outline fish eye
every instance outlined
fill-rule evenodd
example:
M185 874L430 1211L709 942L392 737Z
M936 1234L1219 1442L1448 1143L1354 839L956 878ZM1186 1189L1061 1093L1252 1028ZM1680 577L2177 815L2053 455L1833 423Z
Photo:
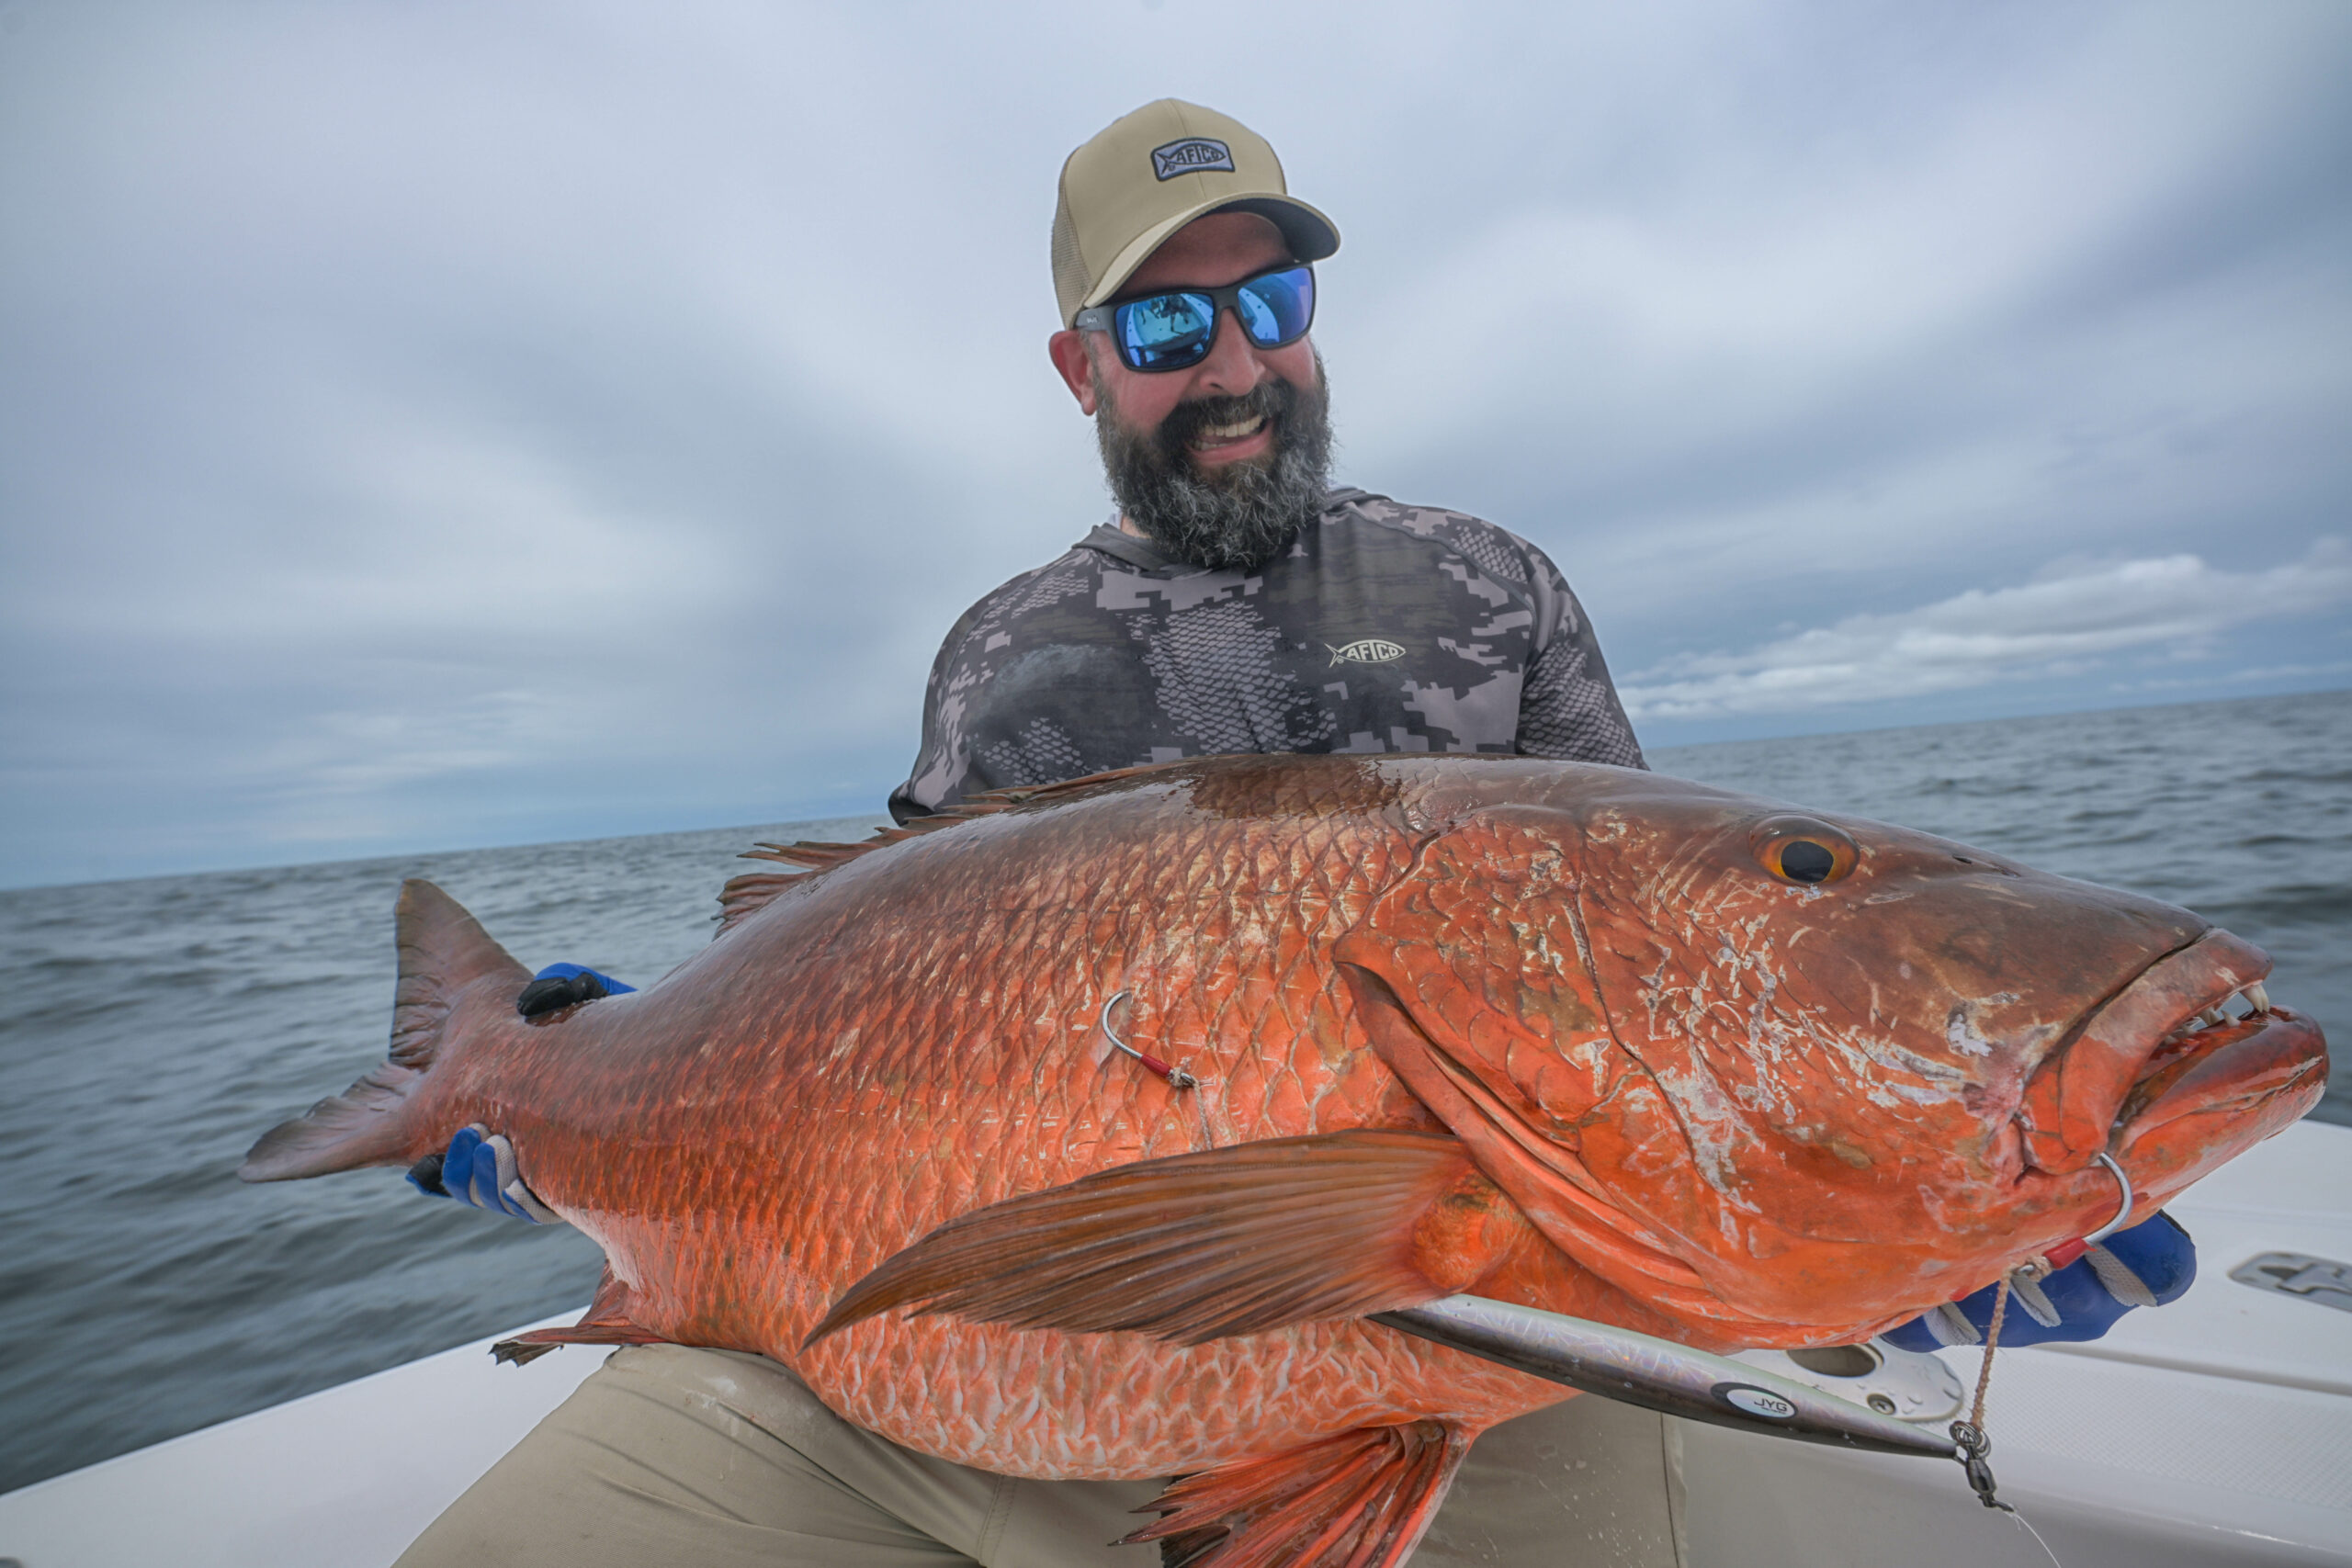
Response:
M1824 822L1805 818L1775 818L1758 825L1751 839L1757 860L1764 869L1785 882L1810 886L1838 880L1851 873L1860 858L1859 848L1848 835Z
M1812 840L1799 839L1787 843L1781 848L1778 871L1791 880L1810 885L1825 881L1835 868L1835 854L1828 848Z

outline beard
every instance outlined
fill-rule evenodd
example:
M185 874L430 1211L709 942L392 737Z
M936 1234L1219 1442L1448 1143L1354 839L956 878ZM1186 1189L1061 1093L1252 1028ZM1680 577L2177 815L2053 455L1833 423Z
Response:
M1111 491L1124 514L1170 556L1204 568L1256 570L1277 557L1319 513L1328 487L1332 441L1322 363L1317 353L1314 386L1301 388L1281 379L1267 379L1244 396L1206 399L1181 404L1154 430L1136 430L1123 421L1099 369L1093 378L1099 445ZM1262 458L1206 468L1194 462L1188 444L1204 428L1238 423L1261 415L1268 422L1271 447Z

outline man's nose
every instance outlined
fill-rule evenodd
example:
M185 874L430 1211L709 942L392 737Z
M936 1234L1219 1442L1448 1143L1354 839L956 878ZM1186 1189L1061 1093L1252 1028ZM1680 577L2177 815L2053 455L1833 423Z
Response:
M1209 353L1195 372L1195 386L1202 393L1237 397L1250 392L1269 374L1255 346L1250 341L1234 311L1229 308L1219 311Z

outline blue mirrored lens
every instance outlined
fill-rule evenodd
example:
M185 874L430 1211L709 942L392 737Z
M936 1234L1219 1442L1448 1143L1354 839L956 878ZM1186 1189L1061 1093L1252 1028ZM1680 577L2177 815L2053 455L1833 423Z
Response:
M1249 339L1261 348L1277 347L1296 340L1310 328L1314 312L1314 279L1310 267L1299 266L1262 276L1228 289L1172 291L1119 304L1112 311L1115 335L1124 362L1136 370L1167 370L1185 368L1204 359L1213 344L1221 297L1227 298Z
M1123 356L1136 369L1172 368L1198 361L1208 352L1216 321L1215 301L1206 294L1182 292L1154 296L1118 306L1114 319Z
M1238 290L1236 304L1237 313L1252 342L1261 347L1276 347L1303 334L1312 322L1314 301L1312 271L1303 266L1252 279Z

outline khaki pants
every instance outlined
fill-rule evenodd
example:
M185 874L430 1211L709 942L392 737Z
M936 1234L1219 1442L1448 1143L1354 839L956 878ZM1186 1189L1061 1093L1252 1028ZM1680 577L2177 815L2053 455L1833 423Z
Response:
M1035 1482L1004 1477L911 1452L841 1420L780 1364L752 1355L664 1346L622 1349L440 1517L400 1560L399 1568L636 1568L654 1563L780 1568L1159 1568L1158 1548L1107 1545L1143 1523L1160 1483ZM1668 1506L1669 1461L1658 1416L1584 1396L1491 1430L1475 1445L1414 1564L1574 1564L1577 1568L1669 1568L1677 1562Z

